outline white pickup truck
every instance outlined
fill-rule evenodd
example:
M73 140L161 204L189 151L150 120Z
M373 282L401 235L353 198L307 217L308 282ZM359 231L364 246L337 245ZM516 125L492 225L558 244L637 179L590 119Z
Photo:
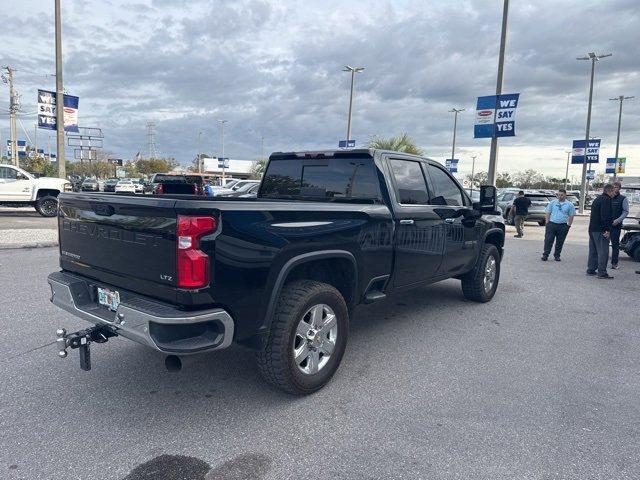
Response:
M57 197L60 192L72 190L71 183L64 179L48 177L36 178L21 168L11 165L0 165L0 206L17 206L32 205L41 216L52 217L57 214L58 201Z

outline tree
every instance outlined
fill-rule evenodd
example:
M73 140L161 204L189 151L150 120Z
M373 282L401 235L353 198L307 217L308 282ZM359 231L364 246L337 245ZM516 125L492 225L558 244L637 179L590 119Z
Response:
M395 151L418 155L422 155L423 152L405 132L395 137L387 138L372 136L367 146L372 148Z
M264 173L264 172L266 165L267 160L265 159L259 159L253 163L251 170L251 177L255 179L260 179Z
M155 173L165 173L170 171L179 164L172 158L155 158L146 160L144 159L137 160L135 163L135 167L138 173L144 175L151 175Z
M506 188L511 187L513 186L513 182L509 173L508 172L498 173L496 180L496 187L499 188Z
M482 185L487 184L488 180L488 177L487 172L475 172L472 179L471 173L466 176L466 179L471 181L476 185Z

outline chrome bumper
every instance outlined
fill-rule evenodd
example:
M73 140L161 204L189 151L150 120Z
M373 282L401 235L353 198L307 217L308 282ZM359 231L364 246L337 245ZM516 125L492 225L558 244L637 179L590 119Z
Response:
M132 293L78 276L62 272L54 272L47 277L51 288L51 303L80 318L94 324L108 325L116 334L164 353L179 355L198 353L226 348L233 342L234 323L229 313L222 309L213 309L194 312L186 312ZM98 285L125 293L124 298L115 312L99 305L95 299L95 289Z

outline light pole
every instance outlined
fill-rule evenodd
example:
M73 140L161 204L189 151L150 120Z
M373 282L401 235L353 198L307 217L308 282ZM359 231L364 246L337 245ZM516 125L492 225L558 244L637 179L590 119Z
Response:
M363 67L353 67L346 64L342 71L351 72L351 81L350 94L348 115L347 136L347 141L351 140L351 132L352 110L353 102L354 86L355 74L361 72L366 69Z
M592 104L595 62L602 58L608 57L612 55L611 53L603 55L598 55L594 52L590 52L585 57L577 57L577 60L591 60L590 88L589 93L587 118L585 138L585 153L582 171L579 207L579 213L583 213L584 209L586 193L587 156L587 152L589 140Z
M619 150L620 134L621 128L622 108L622 104L624 100L636 98L633 96L625 96L621 95L616 98L611 98L608 100L615 101L619 101L619 112L617 133L616 146L615 154L616 164L614 171L614 175L613 179L616 180L617 176L618 158Z
M565 151L566 154L567 152L567 156L566 171L565 176L564 187L565 191L567 189L568 181L568 175L570 160L572 151Z
M61 13L60 0L55 0L55 46L56 68L56 101L57 145L58 178L66 178L66 170L64 148L64 101L63 78L62 53L61 30Z
M459 109L453 108L448 112L450 113L454 113L454 121L453 136L452 147L451 162L453 165L455 156L454 157L455 151L456 134L457 126L457 119L458 113L463 111L466 109Z
M474 182L475 164L476 155L472 155L472 161L471 180L471 190L473 193Z
M197 156L198 169L198 173L202 173L202 168L201 151L200 153L201 147L201 136L203 132L199 131L198 133Z
M227 120L220 120L219 118L218 123L220 127L221 141L221 147L222 169L222 186L224 186L226 177L225 174L225 169L224 146L224 125L229 121Z
M496 90L496 96L502 93L504 66L504 61L506 46L507 25L509 2L509 0L504 0L503 7L503 11L501 35ZM494 134L491 139L490 156L488 170L488 184L495 186L497 174L498 141Z

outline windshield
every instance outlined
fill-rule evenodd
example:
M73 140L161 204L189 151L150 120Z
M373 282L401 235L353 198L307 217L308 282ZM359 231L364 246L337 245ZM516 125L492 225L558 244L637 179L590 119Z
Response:
M373 159L369 157L360 158L336 158L274 159L269 162L260 191L260 197L314 199L320 200L357 199L380 199L379 183Z

